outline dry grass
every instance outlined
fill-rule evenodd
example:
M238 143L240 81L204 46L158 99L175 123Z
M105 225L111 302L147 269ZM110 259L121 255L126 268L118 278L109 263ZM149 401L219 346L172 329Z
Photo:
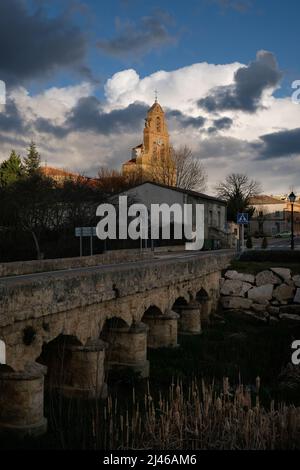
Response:
M181 382L171 385L167 396L154 399L151 395L150 390L146 393L143 401L136 401L134 389L132 400L126 411L120 409L116 399L109 398L105 406L100 428L94 421L93 430L95 446L99 448L110 449L194 449L291 449L300 448L300 409L282 404L276 407L273 401L269 410L262 408L259 401L259 392L260 382L257 378L257 392L251 397L250 391L239 385L234 391L230 388L227 377L223 381L223 390L217 392L212 384L207 386L203 381L199 384L194 380L185 390Z

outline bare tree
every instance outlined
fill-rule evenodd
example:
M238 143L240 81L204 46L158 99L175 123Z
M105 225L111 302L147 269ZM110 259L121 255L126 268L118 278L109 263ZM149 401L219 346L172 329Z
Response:
M226 176L225 180L217 185L215 189L218 196L226 201L228 205L228 220L236 220L237 213L247 211L252 215L255 209L250 204L250 198L257 195L261 190L261 186L259 182L251 179L246 174L233 173Z
M142 174L141 169L136 169L130 173L124 175L119 171L115 169L110 169L106 167L101 167L98 172L98 178L96 181L97 188L107 194L114 194L125 190L136 185L140 184L142 181Z
M148 169L144 170L144 175L147 179L161 183L170 186L176 186L176 168L172 152L168 153L170 154L157 155L154 153L152 157Z
M188 146L184 146L176 150L172 148L169 155L159 156L160 157L153 156L151 162L150 171L151 179L170 186L175 186L184 189L191 190L204 191L206 188L207 176L203 165L201 161L193 156L192 150Z
M180 188L190 190L205 191L207 183L207 175L203 163L199 159L195 158L190 148L186 146L182 146L177 150L173 150L173 158L174 164L176 168L176 186Z

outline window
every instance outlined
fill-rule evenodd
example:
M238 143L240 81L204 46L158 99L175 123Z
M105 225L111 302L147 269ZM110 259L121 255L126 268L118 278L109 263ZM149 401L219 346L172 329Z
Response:
M161 122L160 117L157 117L156 120L156 128L157 132L161 132Z
M221 228L221 213L222 212L218 211L218 228Z
M212 226L213 224L213 213L211 209L209 212L209 225Z

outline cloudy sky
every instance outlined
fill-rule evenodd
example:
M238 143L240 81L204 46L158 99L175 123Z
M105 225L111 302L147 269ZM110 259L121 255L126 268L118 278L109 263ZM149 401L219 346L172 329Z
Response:
M300 105L292 102L292 83L300 78L299 46L300 40L299 16L300 12L299 0L177 0L108 0L0 0L0 78L6 85L6 105L0 103L0 161L7 158L12 148L24 155L31 138L37 143L44 163L95 176L100 166L117 167L130 156L131 147L141 142L143 122L147 108L154 102L154 89L158 90L159 100L166 112L172 142L175 147L185 144L192 148L195 156L203 161L209 177L209 192L213 192L214 184L232 172L243 172L260 181L265 192L276 194L294 189L300 193Z

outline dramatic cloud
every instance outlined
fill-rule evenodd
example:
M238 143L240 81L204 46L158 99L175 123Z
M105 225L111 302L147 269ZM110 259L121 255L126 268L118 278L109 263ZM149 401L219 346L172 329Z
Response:
M295 155L300 155L300 128L295 128L297 129L286 130L274 133L263 135L260 138L263 143L254 144L253 146L259 154L259 159L268 159L284 157L286 158Z
M86 98L81 98L76 106L72 111L67 121L66 126L71 131L91 131L102 135L117 134L124 132L128 132L142 128L143 123L148 107L143 103L136 102L131 104L126 108L113 110L110 112L104 112L100 103L96 97L90 97Z
M111 39L99 40L97 43L98 48L104 52L110 55L121 58L132 57L140 57L152 51L166 45L173 44L176 42L176 37L169 32L168 28L172 23L172 19L168 13L159 10L151 16L142 17L137 23L129 22L123 22L117 17L116 24L117 36Z
M226 130L230 129L233 123L233 121L231 118L227 117L224 117L219 119L213 120L213 126L209 127L207 132L212 134L217 132L220 130Z
M49 17L41 10L32 13L27 9L23 0L0 0L0 78L6 81L8 87L32 78L42 77L55 70L62 68L71 67L89 75L89 70L85 68L84 61L87 46L85 37L79 29L72 24L71 19L66 17Z
M234 74L243 64L237 63L218 65L203 63L197 63L192 65L184 67L171 71L165 71L161 70L143 78L142 79L134 69L124 70L113 75L105 84L105 92L107 100L107 105L109 108L120 107L125 107L137 100L151 105L154 100L154 90L158 89L158 99L164 108L177 109L186 114L197 116L199 115L199 110L195 104L197 100L206 96L211 88L223 85L229 85L233 83L234 79Z
M17 133L24 132L26 126L20 113L17 107L15 102L10 99L8 99L5 105L1 105L0 114L0 133L7 132L15 132Z
M166 115L166 119L169 121L175 122L176 125L178 125L183 128L192 127L198 129L203 127L206 121L205 117L199 116L195 117L189 116L184 114L178 110L167 110Z
M48 134L51 134L57 138L62 138L73 132L92 132L101 135L118 135L137 131L142 132L144 120L148 110L148 106L145 103L135 102L124 108L111 110L107 112L103 109L103 105L95 96L81 97L76 105L69 111L64 122L59 125L55 124L53 120L40 117L34 121L34 126L37 131ZM166 110L166 117L171 128L174 127L181 129L191 127L197 129L202 128L206 120L201 116L195 117L187 116L177 110Z
M234 85L215 87L208 96L198 101L198 105L210 112L225 110L242 110L246 112L253 113L257 111L261 106L261 100L265 91L270 90L274 90L278 85L283 75L278 68L277 62L275 57L271 52L265 51L259 51L255 61L251 62L247 67L242 67L237 70L234 77Z

